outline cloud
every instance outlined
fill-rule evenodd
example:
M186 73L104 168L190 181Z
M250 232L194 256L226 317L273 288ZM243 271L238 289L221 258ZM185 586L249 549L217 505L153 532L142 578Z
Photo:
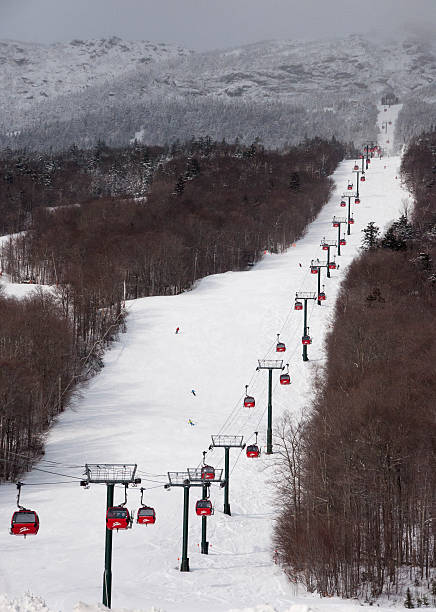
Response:
M413 32L430 36L436 27L436 1L429 0L367 0L363 3L350 0L187 0L37 0L0 0L0 38L4 38L40 42L52 42L74 39L100 38L116 35L126 39L171 42L199 50L232 46L270 39L312 39L339 37L352 33L377 32L380 37L403 33L406 25Z

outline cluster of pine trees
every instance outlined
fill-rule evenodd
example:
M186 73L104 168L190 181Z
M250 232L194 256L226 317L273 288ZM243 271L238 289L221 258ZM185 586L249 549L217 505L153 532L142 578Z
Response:
M2 270L14 281L26 279L55 286L53 295L40 294L22 302L1 298L0 357L3 366L0 381L0 478L13 480L42 448L41 437L74 389L77 381L87 377L101 365L102 350L124 323L123 299L152 295L170 295L189 289L197 279L212 273L244 269L261 257L265 249L279 252L300 236L328 199L332 184L330 176L345 153L337 142L311 141L282 153L266 151L256 144L249 147L216 143L207 138L152 153L140 146L115 151L102 145L92 153L74 149L58 156L14 157L8 154L0 203L10 216L6 228L28 229L5 243L1 253ZM147 185L146 195L138 196L138 185ZM20 200L27 210L13 204ZM34 322L45 316L40 326Z
M369 601L383 593L401 592L405 579L419 591L420 601L436 603L436 550L435 543L436 439L434 401L436 394L436 345L434 332L436 238L436 136L435 131L414 141L409 147L402 164L402 177L417 201L412 215L407 211L380 239L378 229L372 222L365 230L363 254L351 265L337 302L335 324L327 340L327 361L323 380L307 420L295 424L289 416L282 425L279 437L282 457L279 484L281 507L275 533L276 544L289 577L324 595L365 596Z

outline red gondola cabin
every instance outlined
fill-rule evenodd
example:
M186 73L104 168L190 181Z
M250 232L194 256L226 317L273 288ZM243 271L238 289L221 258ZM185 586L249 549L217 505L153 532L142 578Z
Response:
M360 204L360 198L355 198L355 204Z
M156 516L155 511L152 507L144 506L138 509L137 518L137 524L154 524L156 521Z
M340 246L345 246L346 244L346 239L344 238L342 239L340 239Z
M259 457L260 453L260 451L259 447L255 444L253 445L248 445L246 448L246 456L249 458L255 458Z
M212 466L204 465L201 469L201 479L204 480L213 480L215 477L215 470Z
M213 514L213 507L211 501L207 499L201 499L196 502L196 514L199 516L209 516Z
M329 246L327 244L323 244L322 246L322 250L327 251L329 250Z
M25 509L21 509L14 512L11 521L11 526L10 533L13 535L21 535L25 536L30 535L37 535L39 528L39 519L37 513L31 510Z
M348 223L351 224L349 225L354 224L354 219L351 217L348 221Z
M244 407L248 407L251 408L255 407L255 401L254 397L247 395L244 399Z
M339 222L333 222L333 227L337 228L338 227L340 226Z
M336 265L335 262L331 262L328 264L328 268L331 270L332 270L336 269Z
M276 346L276 352L284 352L286 351L286 347L285 343L281 342L278 342Z
M346 202L343 200L341 200L340 205L341 207L345 207L346 206Z
M303 310L303 306L302 302L298 301L295 301L294 308L294 310Z
M290 375L287 373L282 373L280 376L280 384L283 385L289 385L291 381L290 380Z
M354 171L358 171L359 169L359 167L356 163L354 166Z
M360 182L365 182L366 180L365 176L363 174L360 179L362 181Z
M311 275L312 274L318 274L318 267L316 266L310 266Z
M116 507L109 507L107 511L106 519L106 523L107 529L111 530L128 529L130 525L130 514L128 509L122 506Z
M326 296L325 292L320 292L318 295L318 301L324 301L326 300Z
M302 338L302 344L305 345L309 345L313 342L312 341L309 335L304 335Z
M348 190L352 190L353 184L350 182L348 182L347 190L348 188Z

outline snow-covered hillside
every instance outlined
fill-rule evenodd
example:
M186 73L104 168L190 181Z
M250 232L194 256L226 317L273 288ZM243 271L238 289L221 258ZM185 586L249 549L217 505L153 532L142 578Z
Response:
M58 43L47 45L14 41L0 41L0 105L2 109L0 119L9 121L11 129L20 125L20 120L34 107L42 102L64 95L69 95L98 84L109 83L127 71L133 70L139 66L146 66L150 63L190 54L188 50L172 45L159 43L125 41L115 36L107 39L93 40L74 40L68 43Z
M320 239L337 237L331 217L343 214L338 201L352 175L353 161L343 161L333 176L336 187L331 199L308 229L306 236L282 255L266 254L262 261L247 272L230 272L205 278L191 291L172 297L151 297L129 302L128 330L105 356L105 369L86 386L48 435L45 458L24 479L21 503L38 511L41 523L39 535L25 539L10 536L6 530L15 505L16 488L11 484L0 487L0 591L17 598L27 591L43 596L50 610L70 611L78 600L93 604L100 602L104 554L106 487L95 485L84 491L79 485L85 462L137 463L145 493L144 502L156 508L157 523L147 527L135 524L132 530L114 534L112 607L148 610L153 606L167 612L222 612L232 610L272 610L266 604L281 612L349 611L359 606L359 602L320 598L291 585L273 559L271 536L275 513L273 475L274 455L251 459L235 450L231 454L230 502L233 516L223 514L223 491L212 486L215 514L208 522L209 556L200 554L201 521L192 509L199 494L192 488L189 534L190 573L180 573L183 495L181 488L164 489L168 471L182 471L199 465L214 433L242 435L248 444L254 440L253 432L259 430L261 446L265 446L267 375L256 371L257 360L266 357L275 358L276 333L287 345L284 361L289 364L292 383L288 388L274 382L274 422L288 409L296 418L309 406L314 380L325 359L323 341L332 319L335 298L347 267L359 250L362 229L371 220L383 228L400 213L409 197L398 181L400 158L373 159L361 190L361 203L353 206L355 223L339 258L340 268L324 281L328 301L310 306L309 323L313 343L309 348L309 363L301 362L302 313L293 310L295 291L316 291L316 281L309 272L310 260L321 256ZM241 407L245 383L257 400L254 410ZM218 449L207 454L207 461L216 467L223 467L223 453ZM128 508L139 508L139 489L129 488ZM123 489L116 489L115 503L123 501Z
M144 127L147 144L163 144L175 139L185 140L195 134L230 139L261 136L267 146L280 146L287 142L295 143L307 135L361 142L363 134L370 139L375 128L370 106L377 103L383 94L390 92L402 99L410 96L434 103L436 99L436 54L434 45L416 40L377 43L360 36L350 36L341 40L303 42L299 41L268 41L227 50L197 53L170 46L126 42L116 38L98 41L74 41L68 44L46 46L6 42L0 43L0 144L7 146L53 147L60 148L76 143L86 146L103 137L109 142L124 144ZM260 133L262 124L268 124L272 135ZM289 126L282 120L289 117Z

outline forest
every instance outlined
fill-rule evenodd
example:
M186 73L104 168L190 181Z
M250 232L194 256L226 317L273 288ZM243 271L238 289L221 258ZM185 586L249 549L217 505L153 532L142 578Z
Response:
M124 300L152 295L172 295L190 289L197 280L209 274L249 268L267 250L279 252L298 239L328 199L333 185L330 176L346 151L337 141L312 140L284 152L266 151L257 143L247 146L214 142L207 137L167 149L150 149L138 144L114 150L101 143L87 152L74 147L60 155L5 152L3 160L0 199L4 233L19 232L4 243L1 253L1 269L14 282L31 282L51 286L20 302L1 296L0 358L2 363L0 429L0 479L15 480L43 451L43 436L81 381L85 381L103 366L102 355L105 348L125 326Z
M408 594L407 608L436 605L436 583L431 576L436 564L435 536L436 444L434 401L436 394L436 346L434 328L436 273L436 131L414 138L402 160L401 178L416 200L413 212L407 209L382 237L374 222L363 230L362 253L351 265L337 301L334 325L326 340L327 363L314 401L303 420L297 423L288 415L277 431L281 459L279 467L279 515L275 531L275 542L283 567L291 580L301 583L325 596L360 597L371 603L380 595L401 592L404 579L415 586Z

